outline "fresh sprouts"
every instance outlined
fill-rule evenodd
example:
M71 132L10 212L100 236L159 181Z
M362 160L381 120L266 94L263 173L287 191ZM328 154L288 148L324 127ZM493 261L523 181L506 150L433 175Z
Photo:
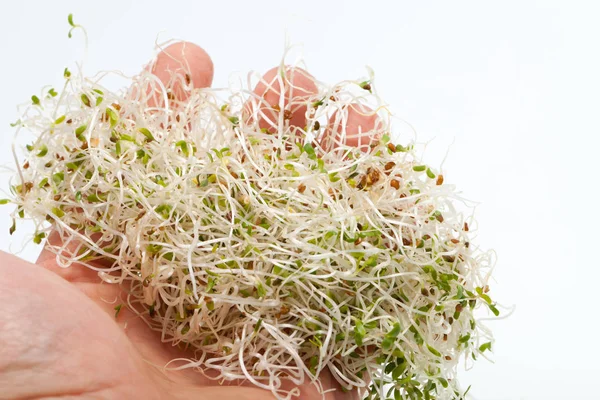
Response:
M487 285L491 257L471 243L470 221L454 208L460 199L437 170L418 160L413 145L393 144L391 120L371 80L318 86L318 94L305 99L307 126L291 127L285 112L265 114L260 99L249 90L222 91L191 88L188 75L173 75L171 83L180 82L189 98L179 101L148 71L135 78L127 91L114 93L100 83L65 71L65 92L36 97L21 118L19 132L30 131L34 138L18 161L19 183L13 187L14 219L29 217L38 225L32 241L40 244L52 230L62 239L49 244L61 265L82 264L97 271L102 280L125 287L128 307L138 313L168 344L183 344L191 351L189 360L173 360L169 368L194 367L217 379L242 379L273 392L280 399L298 394L283 388L285 379L297 384L318 383L319 375L327 370L345 391L360 388L368 399L458 399L464 394L456 379L456 367L461 357L475 358L492 348L490 333L473 316L479 306L498 314ZM350 105L358 103L376 108L379 121L367 151L344 145L344 131L331 152L320 147L332 114L344 115ZM258 126L268 120L269 129Z

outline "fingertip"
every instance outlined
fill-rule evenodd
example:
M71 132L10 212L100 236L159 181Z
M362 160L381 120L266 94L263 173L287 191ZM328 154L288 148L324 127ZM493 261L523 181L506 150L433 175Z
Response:
M314 77L302 68L286 66L283 69L283 74L280 75L281 67L275 67L267 71L256 86L253 91L257 98L253 100L253 105L259 109L259 113L265 116L258 116L259 127L273 131L277 130L277 123L281 109L280 104L281 97L283 96L283 105L284 119L288 120L291 127L298 127L303 128L306 124L306 116L308 99L318 93L318 89Z
M368 151L370 143L380 135L378 131L382 128L383 124L379 116L376 111L369 107L358 103L353 103L339 110L336 110L332 115L329 120L328 126L325 131L321 140L321 146L326 150L332 150L342 145L356 147L363 151Z
M201 47L191 42L181 41L172 44L163 49L157 56L154 62L151 66L151 72L160 79L164 86L173 92L174 96L181 100L183 100L189 96L187 87L196 88L202 88L209 87L212 83L214 72L214 65L208 53Z

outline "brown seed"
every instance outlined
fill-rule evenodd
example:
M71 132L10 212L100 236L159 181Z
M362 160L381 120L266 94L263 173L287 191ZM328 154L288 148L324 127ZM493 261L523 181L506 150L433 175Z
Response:
M451 241L452 243L456 244L460 243L458 242L460 241L454 238L452 238Z
M454 321L454 318L453 317L449 317L448 320L449 324L452 325Z
M422 237L423 240L427 240L431 238L430 235L427 234Z
M121 106L120 105L116 103L112 103L111 105L116 111L120 111L121 110Z
M276 104L272 106L272 109L278 112L281 110L278 104Z
M482 290L484 293L488 293L489 291L489 287L490 286L486 285L482 288Z
M169 91L168 93L167 91L167 98L170 100L174 100L175 98L174 94L173 93Z
M331 188L329 188L328 191L328 193L333 200L336 200L336 198L334 190Z
M72 119L68 119L66 122L67 124L71 124L73 122Z
M408 246L412 245L412 241L411 240L407 238L404 238L402 239L403 245Z
M357 189L361 190L365 188L367 185L367 179L366 175L362 175L359 183L356 185Z
M453 256L445 255L441 257L447 262L452 263L455 261L455 257Z
M447 341L448 337L448 335L446 334L443 335L443 340L446 341Z
M469 242L465 242L465 247L468 248L469 248L470 244Z
M445 356L445 359L448 361L452 360L452 357L450 356Z
M457 313L458 311L459 313L463 311L464 308L463 307L461 304L457 304L455 309Z
M374 168L369 168L367 171L367 183L370 185L374 184L379 181L380 177L380 171Z
M55 201L59 201L61 199L61 195L58 194L53 197Z
M320 128L320 123L319 121L315 121L313 125L313 130L319 130Z
M284 110L284 114L283 112L284 118L285 120L289 120L291 119L293 115L291 111L289 110Z
M354 245L358 245L357 246L361 243L362 243L362 238L358 237L360 238L358 238L354 241Z
M390 186L397 190L400 188L400 184L398 180L397 180L394 179L390 181Z
M436 217L437 221L439 222L443 222L444 220L443 216L440 214L439 213Z
M436 185L442 185L444 181L444 179L443 174L442 176L441 174L437 176Z
M406 196L406 194L402 193L402 195L401 193L399 197L401 198L405 198Z
M332 95L329 99L332 101L337 101L337 98L336 97Z
M425 288L422 288L421 290L421 294L424 296L428 296L429 295L429 291Z
M304 193L306 189L306 185L302 183L298 186L298 190L300 193Z
M463 230L467 232L469 231L469 227L466 221L465 223L464 221Z
M390 143L389 142L387 146L388 148L391 152L395 152L396 146L394 144Z
M233 171L230 171L230 175L235 179L238 179L239 177L237 173Z
M186 85L190 85L191 81L191 77L187 72L185 75L185 79Z
M386 163L384 167L385 172L389 175L389 172L396 166L395 162L389 161L391 162Z
M23 168L24 169L28 169L30 165L28 161L24 163Z
M137 221L141 219L146 213L146 211L141 211L135 219Z

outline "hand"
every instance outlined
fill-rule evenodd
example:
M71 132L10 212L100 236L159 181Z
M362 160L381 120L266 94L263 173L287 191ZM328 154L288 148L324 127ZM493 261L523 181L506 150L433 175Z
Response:
M57 266L55 254L45 249L35 266L8 254L0 253L0 393L3 399L13 399L62 397L122 399L215 399L256 400L273 398L271 393L242 382L225 382L223 386L193 370L169 371L163 368L171 359L191 356L181 350L161 342L157 334L149 329L142 319L123 307L116 319L114 307L122 302L121 287L100 282L96 272L77 265L65 269ZM210 86L213 76L213 63L204 50L190 43L175 43L160 53L151 71L167 85L171 71L181 68L189 68L190 80L196 88ZM350 138L353 131L373 130L376 118L358 106L349 106L346 129ZM263 82L256 87L255 93L274 105L278 103L280 87L275 79L277 69L271 69L263 78ZM317 91L314 79L304 72L302 78L295 81L294 87L284 87L286 97L309 96ZM343 393L329 374L322 374L321 381L324 389L338 388L324 397L329 400L359 398L358 392ZM292 106L290 124L304 127L306 108ZM301 400L322 399L315 385L308 383L301 387ZM332 124L327 128L330 136L341 128ZM361 146L363 139L350 139L347 144ZM175 96L186 96L176 87L170 87ZM54 243L58 238L52 235L49 240Z

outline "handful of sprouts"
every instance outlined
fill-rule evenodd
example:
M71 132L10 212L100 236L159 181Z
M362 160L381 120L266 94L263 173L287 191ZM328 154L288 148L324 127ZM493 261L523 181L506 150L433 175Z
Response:
M190 360L174 360L180 366L195 367L218 379L242 379L273 392L277 398L290 398L298 393L282 386L287 379L298 385L318 378L327 369L344 390L361 388L367 399L461 399L464 393L454 378L460 357L475 358L491 348L491 334L473 317L480 305L499 315L488 293L489 255L470 242L469 221L454 208L459 198L440 173L420 162L412 146L393 143L391 117L377 96L373 81L347 81L331 86L318 83L314 93L287 101L283 92L275 105L249 90L194 89L187 74L173 74L171 83L177 83L185 98L176 96L148 71L134 78L130 89L114 93L101 85L101 81L65 72L66 85L60 94L53 89L35 97L18 124L18 130L31 132L35 138L18 157L18 183L13 186L14 219L30 217L37 225L33 240L39 244L52 230L62 239L50 245L62 265L81 264L96 270L103 281L124 286L129 307L143 317L164 341L192 349ZM356 133L362 146L349 145L348 116L354 109L376 119L370 130ZM293 86L293 75L304 71L281 66L275 78L279 84ZM293 125L287 107L303 110L306 126Z

